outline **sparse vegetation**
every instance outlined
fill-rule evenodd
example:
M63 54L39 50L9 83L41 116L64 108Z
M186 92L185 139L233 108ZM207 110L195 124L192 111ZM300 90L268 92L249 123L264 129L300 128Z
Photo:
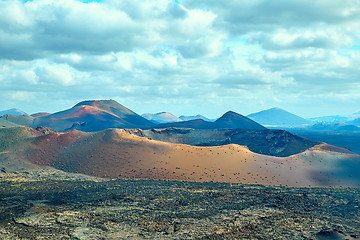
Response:
M360 236L360 190L353 188L294 188L222 183L203 183L171 181L127 180L95 181L77 176L63 180L67 175L57 175L52 173L40 178L38 173L26 172L28 173L8 174L0 174L0 239L34 239L38 238L67 239L98 239L147 238L151 239L168 237L179 239L199 238L214 239L235 239L250 238L265 239L271 235L270 239L316 239L320 235L337 236L350 236L355 239Z

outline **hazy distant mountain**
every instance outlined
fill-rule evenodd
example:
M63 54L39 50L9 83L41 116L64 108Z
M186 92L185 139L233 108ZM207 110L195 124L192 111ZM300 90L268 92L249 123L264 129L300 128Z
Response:
M12 109L4 110L5 111L0 111L0 117L7 114L16 115L26 115L26 113L19 109L13 108Z
M357 124L355 120L360 118L360 112L358 112L348 115L338 115L322 116L311 118L309 118L309 120L320 123L334 123L339 121L351 124L360 125L358 124ZM359 120L358 122L360 122Z
M331 123L319 123L315 124L308 129L314 130L329 131L342 131L359 132L360 130L360 128L354 125L343 123L345 122L337 121L339 122Z
M289 127L305 125L313 123L311 121L298 116L282 109L278 108L272 108L270 109L251 114L246 117L248 117L261 124L267 126L271 126L275 127L280 126L284 126Z
M360 112L356 112L357 113L350 114L352 115L348 116L354 119L360 118Z
M349 117L339 115L335 115L331 116L323 116L311 118L308 119L314 122L321 123L332 123L340 121L345 122L349 121Z
M199 119L192 120L172 123L168 123L156 125L155 128L161 128L176 127L182 128L205 129L209 129L232 128L236 128L250 130L262 130L266 129L266 128L250 119L240 114L230 111L223 115L218 119L214 122L210 122Z
M350 124L351 124L355 125L360 126L360 118L356 118L358 119L355 119L351 121L347 122Z
M184 121L194 120L198 119L202 119L202 120L211 122L215 120L209 119L207 118L202 115L199 114L195 116L189 116L181 115L179 118Z
M153 114L149 113L143 114L141 116L148 120L153 122L157 124L162 123L179 122L183 120L179 118L168 112L160 112L158 113Z

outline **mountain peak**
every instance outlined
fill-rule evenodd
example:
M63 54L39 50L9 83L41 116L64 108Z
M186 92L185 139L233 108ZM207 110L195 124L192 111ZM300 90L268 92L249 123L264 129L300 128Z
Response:
M223 113L223 116L244 116L240 114L230 110L231 111L227 111L224 115Z
M12 108L7 110L1 111L0 112L0 117L7 114L12 115L27 115L26 113L19 109L15 108Z
M246 116L261 124L271 126L284 126L289 127L294 126L298 126L311 123L311 121L305 119L289 112L283 109L276 107L255 113Z
M117 102L117 101L111 99L109 100L88 100L82 101L76 104L74 107L79 106L86 105L98 107L96 106L101 105L113 105L115 104L122 105Z
M262 130L266 129L266 128L254 121L240 114L233 111L228 111L215 121L215 125L216 124L223 128L235 128L251 130Z

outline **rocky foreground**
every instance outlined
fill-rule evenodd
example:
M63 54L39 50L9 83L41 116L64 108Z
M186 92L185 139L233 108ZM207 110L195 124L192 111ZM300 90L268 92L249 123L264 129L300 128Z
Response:
M130 180L105 180L48 169L0 174L0 239L149 239L360 239L360 189L350 188L294 188L222 183L203 183L172 181Z

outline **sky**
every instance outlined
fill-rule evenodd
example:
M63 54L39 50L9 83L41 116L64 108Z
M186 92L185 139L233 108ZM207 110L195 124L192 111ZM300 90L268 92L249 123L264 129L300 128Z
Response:
M0 0L0 110L17 107L30 114L37 112L54 112L70 108L82 100L99 99L113 99L140 114L167 111L179 116L202 114L210 118L215 118L230 110L246 115L255 112L274 107L280 107L303 117L311 117L340 114L344 115L360 112L360 0L279 0L275 1L253 0L130 0L77 1L73 0L36 0L30 1Z

